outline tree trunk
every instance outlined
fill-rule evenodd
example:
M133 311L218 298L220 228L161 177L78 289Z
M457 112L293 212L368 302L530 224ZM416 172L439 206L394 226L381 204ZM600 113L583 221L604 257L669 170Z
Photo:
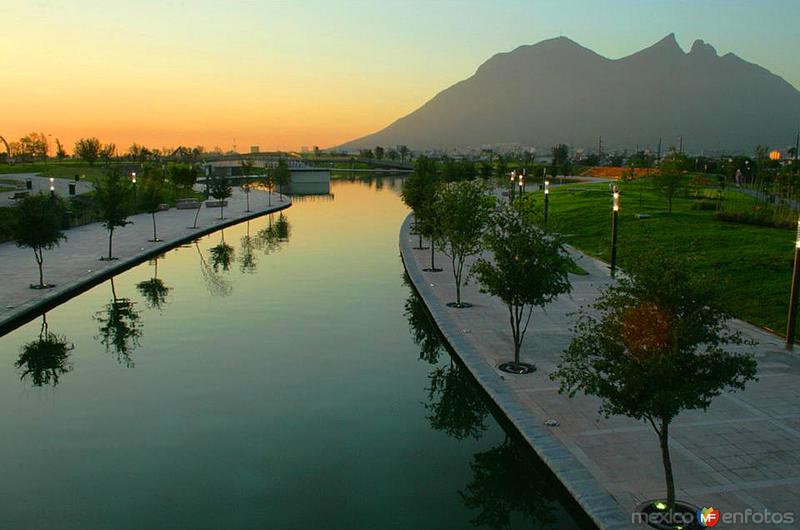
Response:
M158 241L157 235L156 224L155 213L151 213L152 220L153 226L153 242Z
M222 200L220 200L220 218L218 219L223 220L224 218L224 208Z
M666 483L667 491L667 509L671 511L674 507L675 503L675 488L669 446L669 422L661 419L661 427L658 432Z
M199 217L200 210L202 209L202 202L199 207L196 210L196 214L194 219L193 228L197 228L197 221Z
M250 191L246 192L246 212L250 212L249 196L249 192Z
M434 260L435 252L435 247L433 239L431 239L431 271L435 271L435 264Z
M109 230L108 251L108 260L112 260L112 248L113 228L112 228L110 229Z
M42 249L38 249L34 246L34 251L39 271L39 287L44 287L43 276L43 260Z
M421 232L418 232L418 237L419 243L418 241L418 246L421 250L423 247L423 243L422 236Z

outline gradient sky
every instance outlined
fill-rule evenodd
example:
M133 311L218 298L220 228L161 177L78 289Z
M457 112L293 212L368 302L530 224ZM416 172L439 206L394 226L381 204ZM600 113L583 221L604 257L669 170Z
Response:
M0 134L10 140L35 130L60 138L69 150L78 136L96 136L125 150L134 141L153 147L201 144L230 150L234 141L240 151L255 143L265 150L334 145L381 128L418 107L442 89L466 77L493 54L563 34L607 57L616 58L635 52L673 31L684 50L698 37L710 43L721 53L731 52L763 66L800 88L800 6L796 0L637 1L633 0L575 1L514 0L474 1L399 0L383 1L301 0L282 2L140 0L136 2L80 0L58 2L14 0L0 3L0 47L4 51L0 77Z

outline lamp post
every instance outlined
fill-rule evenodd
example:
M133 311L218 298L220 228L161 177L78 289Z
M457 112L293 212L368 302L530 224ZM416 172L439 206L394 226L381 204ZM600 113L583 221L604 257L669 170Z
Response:
M616 270L617 237L617 226L619 206L619 192L616 186L614 186L612 196L612 221L611 228L612 232L611 249L610 271L612 278L615 274Z
M50 176L49 180L50 186L49 185L51 199L55 197L55 195L54 178Z
M792 350L794 341L798 291L800 280L798 276L800 272L800 219L798 219L798 229L796 239L793 272L791 284L789 307L786 338L786 350Z
M544 223L546 227L548 220L549 198L549 180L545 180L544 183Z
M131 180L133 188L134 202L134 208L136 207L137 199L137 188L136 184L137 184L136 172L132 172L131 175Z
M514 198L515 191L515 187L516 171L512 171L510 175L510 185L509 202L513 202Z
M524 192L524 173L520 174L519 174L518 178L519 192L519 194L521 198Z

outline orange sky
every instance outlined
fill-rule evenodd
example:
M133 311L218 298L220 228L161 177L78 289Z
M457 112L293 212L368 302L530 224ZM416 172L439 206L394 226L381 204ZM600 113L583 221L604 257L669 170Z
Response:
M135 3L110 0L41 0L0 2L0 49L4 50L0 89L0 134L10 141L35 130L59 138L70 151L77 137L95 136L124 150L134 141L154 148L193 145L230 149L235 141L239 151L255 144L266 150L335 145L375 131L420 106L439 91L471 75L479 65L494 54L557 35L561 32L608 57L621 57L656 42L672 31L685 48L696 38L703 38L723 53L730 51L767 68L800 87L800 71L793 50L800 46L800 13L790 0L766 0L756 3L709 0L675 9L674 1L586 0L565 3L554 0L436 0L384 0L378 3L355 0L252 1L244 0L141 0Z

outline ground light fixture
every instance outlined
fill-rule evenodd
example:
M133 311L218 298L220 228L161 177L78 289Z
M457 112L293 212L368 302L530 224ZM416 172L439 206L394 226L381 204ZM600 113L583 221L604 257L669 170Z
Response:
M620 206L620 200L618 188L614 185L612 195L612 202L611 243L611 248L610 271L611 275L614 276L616 271L617 238L618 213Z
M544 224L546 225L548 221L549 199L549 180L544 180L544 212L543 216L544 220Z
M793 349L797 308L798 291L800 280L798 274L800 271L800 219L799 217L796 238L793 271L790 292L789 308L786 337L786 349L789 350Z

